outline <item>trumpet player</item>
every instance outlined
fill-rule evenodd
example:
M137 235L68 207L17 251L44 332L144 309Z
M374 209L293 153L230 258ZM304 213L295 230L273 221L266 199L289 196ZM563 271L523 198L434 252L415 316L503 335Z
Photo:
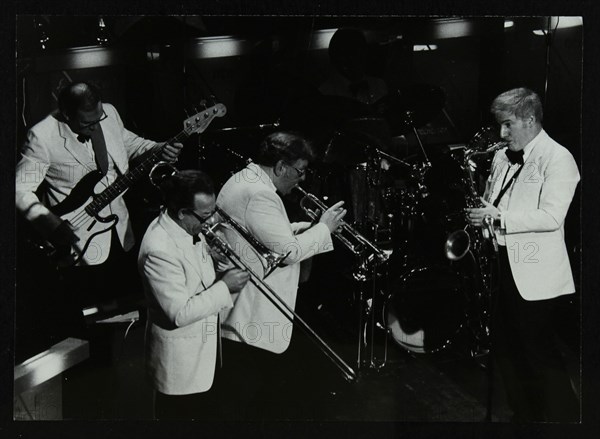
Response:
M264 281L294 310L299 280L300 262L310 257L333 249L331 233L339 227L346 212L340 201L322 213L315 225L308 222L291 223L279 194L286 195L298 184L304 180L307 168L314 155L311 145L303 138L290 132L276 132L266 137L261 144L256 161L231 177L222 188L217 199L217 205L261 242L275 252L287 254L282 267L275 269ZM250 282L240 293L234 295L234 307L223 314L224 360L224 381L229 388L227 398L230 414L235 417L261 417L257 397L265 390L282 386L275 377L286 369L281 354L290 346L293 324ZM248 263L253 264L253 256L246 243L238 234L233 233L228 236L229 243Z
M159 419L196 419L211 420L219 416L218 399L215 395L219 373L214 371L218 355L219 332L218 311L233 307L232 294L240 291L246 284L249 278L248 273L238 269L232 269L217 277L209 249L200 232L202 225L215 213L215 197L213 183L203 171L180 171L164 179L160 185L166 208L150 225L142 241L138 261L138 267L144 286L148 307L145 341L145 367L147 376L155 392L155 417Z
M551 138L542 126L543 111L539 96L528 88L517 88L505 92L496 97L490 108L500 127L500 135L508 144L507 149L497 152L493 161L483 208L467 209L470 223L477 226L492 225L499 245L499 289L492 315L492 351L504 383L508 400L516 421L577 421L579 417L577 399L557 346L554 333L556 325L554 318L560 296L574 294L575 288L564 238L564 224L566 215L580 177L576 163L569 151Z

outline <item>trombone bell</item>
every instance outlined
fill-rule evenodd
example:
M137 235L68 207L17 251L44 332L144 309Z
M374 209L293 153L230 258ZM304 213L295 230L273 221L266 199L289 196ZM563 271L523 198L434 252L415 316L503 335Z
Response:
M281 266L289 254L281 254L271 250L257 239L243 226L236 221L229 215L217 206L215 214L211 218L211 225L235 232L243 238L249 245L252 252L257 255L262 265L265 278L271 274L277 267Z

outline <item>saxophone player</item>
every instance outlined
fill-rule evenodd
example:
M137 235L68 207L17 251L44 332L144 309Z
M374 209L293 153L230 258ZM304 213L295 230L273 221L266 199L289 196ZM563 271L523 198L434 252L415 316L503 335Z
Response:
M551 138L542 126L543 110L539 96L527 88L517 88L505 92L496 97L491 106L491 111L500 127L500 135L509 146L495 154L483 201L484 207L467 209L470 224L477 226L493 225L498 245L499 268L498 289L492 316L492 350L495 362L503 379L508 401L516 421L566 421L576 422L579 418L579 404L555 341L553 331L555 314L560 297L576 292L564 238L564 222L580 177L575 160L569 151Z

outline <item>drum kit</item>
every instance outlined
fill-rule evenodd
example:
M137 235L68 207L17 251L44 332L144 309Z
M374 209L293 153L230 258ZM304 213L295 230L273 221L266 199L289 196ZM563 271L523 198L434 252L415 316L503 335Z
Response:
M353 301L359 309L357 359L358 369L380 369L387 363L388 339L408 352L416 354L432 354L444 350L457 341L460 333L467 333L467 352L473 357L486 355L489 331L484 318L488 311L480 297L488 295L479 284L477 254L462 261L449 260L444 253L445 240L457 223L464 220L462 213L465 203L461 162L451 155L446 160L432 164L417 130L442 112L445 101L443 92L437 86L416 86L409 92L391 94L357 117L358 104L347 102L353 116L346 119L344 111L335 111L335 105L344 106L345 99L324 97L326 110L341 117L321 146L322 158L307 186L322 199L334 201L344 199L348 208L347 220L361 233L390 255L385 263L372 265L370 275L355 279ZM417 147L416 154L408 155L400 153L402 143L410 136ZM328 132L329 126L321 127L321 132Z

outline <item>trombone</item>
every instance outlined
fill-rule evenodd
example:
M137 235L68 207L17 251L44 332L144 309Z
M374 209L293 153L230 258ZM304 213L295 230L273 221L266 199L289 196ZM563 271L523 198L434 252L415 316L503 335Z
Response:
M202 225L201 232L206 238L210 245L218 250L232 262L235 267L247 271L250 276L250 280L263 295L291 322L295 322L321 350L340 370L346 380L351 382L357 379L356 372L296 313L281 298L256 272L237 255L228 242L218 235L217 231L218 227L232 228L244 238L262 258L261 262L264 268L265 277L278 267L289 254L282 255L270 250L259 241L243 226L217 206L214 215ZM160 162L150 170L149 178L152 184L158 188L162 179L177 173L177 168L167 162ZM223 220L221 222L216 219L217 215Z
M250 233L245 227L233 220L230 216L216 205L216 211L225 221L228 224L246 239L260 258L264 271L264 278L273 272L287 258L289 252L284 255L272 251L255 238ZM170 163L165 161L161 161L153 166L149 174L150 181L155 187L160 188L160 182L166 178L174 175L178 172L177 168Z
M216 229L223 226L226 227L229 225L238 231L249 243L258 242L255 238L250 235L245 228L233 220L229 215L225 214L222 222L215 220L206 222L202 227L201 232L206 237L209 244L218 250L230 260L236 268L247 271L250 277L250 282L284 315L289 321L297 324L332 362L338 367L347 381L351 382L356 380L357 376L355 371L304 321L255 271L251 269L223 238L219 236ZM220 208L219 215L224 213Z
M252 248L261 258L260 258L264 271L264 279L278 267L282 265L284 260L289 256L290 252L286 254L280 254L271 250L254 237L247 229L232 218L227 213L217 206L216 205L215 210L223 219L226 226L221 223L224 227L229 226L235 230L239 234L249 243Z

